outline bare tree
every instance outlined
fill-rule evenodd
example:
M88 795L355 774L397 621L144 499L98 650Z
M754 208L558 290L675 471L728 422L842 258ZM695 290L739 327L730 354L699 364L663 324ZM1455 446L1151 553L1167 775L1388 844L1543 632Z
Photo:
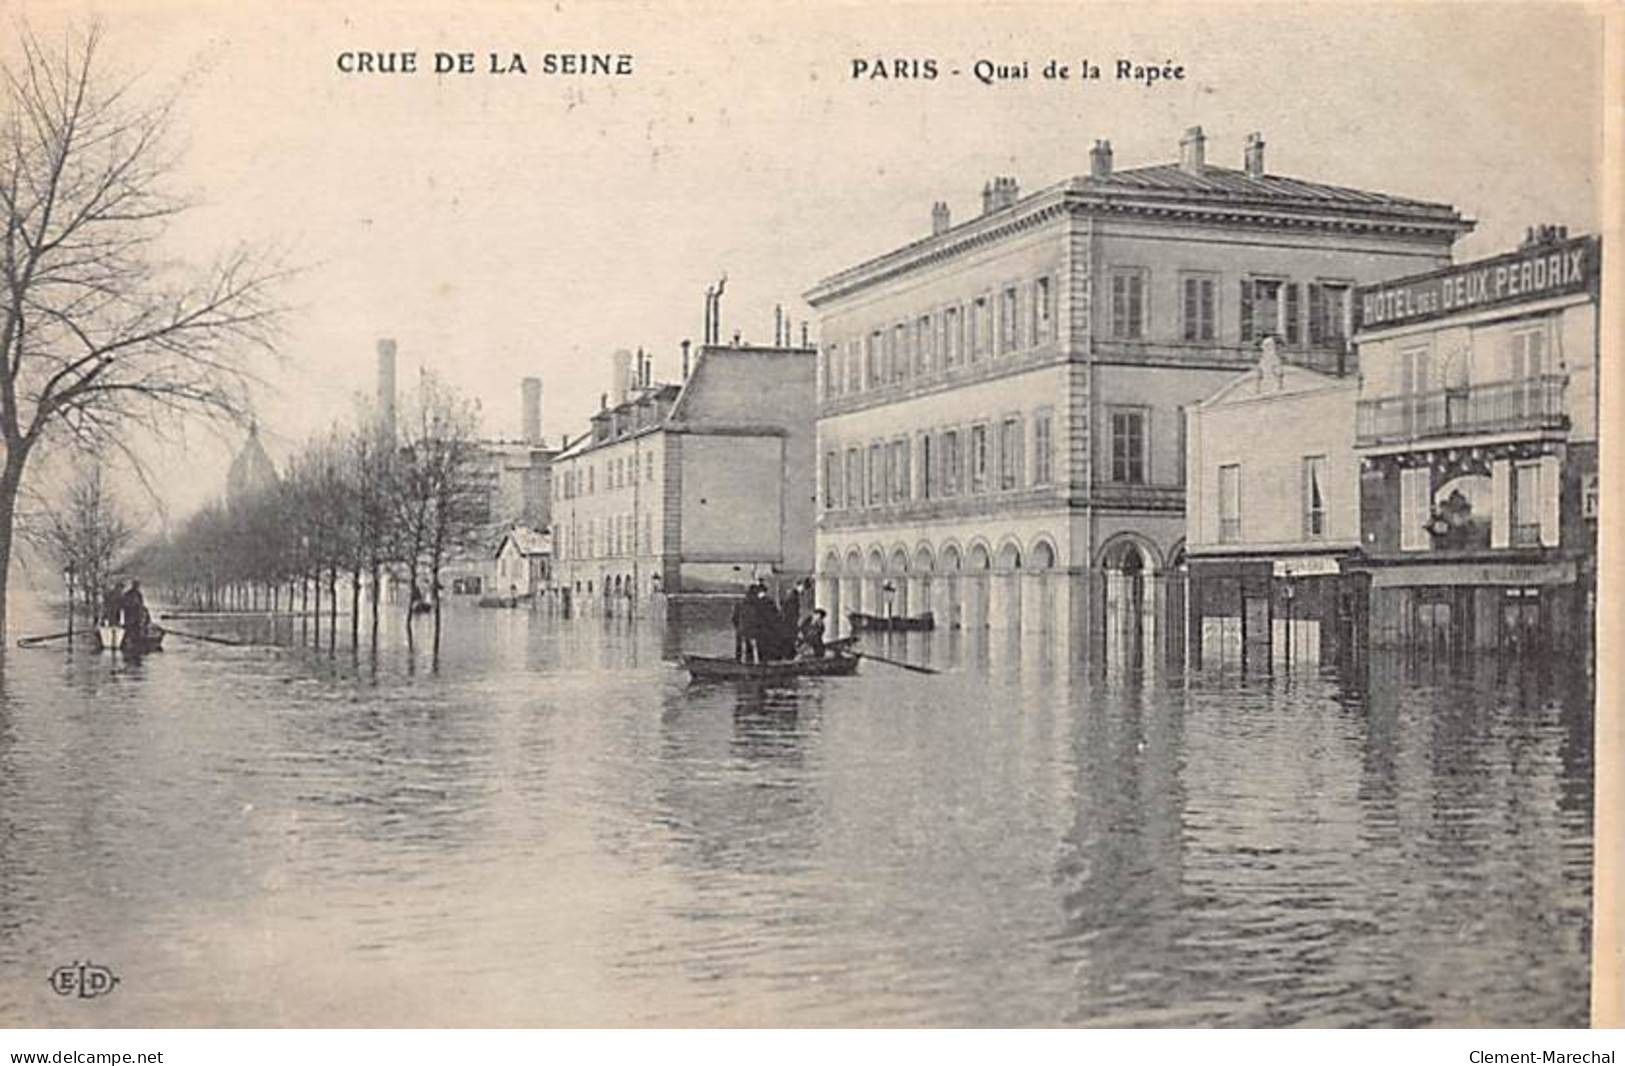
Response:
M0 468L0 641L4 635L6 579L18 502L30 456L44 444L69 443L97 454L128 447L126 434L134 425L159 430L179 415L239 416L244 409L250 352L268 350L277 310L270 297L282 273L245 248L230 252L196 273L174 267L158 249L169 224L187 205L164 190L175 163L167 149L170 103L141 104L133 82L109 80L102 69L100 31L94 26L49 44L23 26L9 60L0 63L0 364L0 439L5 453Z
M126 516L108 485L101 464L93 464L81 470L68 486L60 499L47 505L28 535L57 565L72 568L75 584L82 593L87 612L94 622L114 568L133 545L136 529Z
M364 403L358 408L356 424L351 431L346 459L346 480L350 488L352 569L352 646L358 646L361 575L366 574L370 591L370 647L374 656L378 650L379 615L384 563L393 560L396 464L396 443L389 435L389 423Z
M412 400L399 455L396 520L402 556L412 588L406 623L409 648L415 648L412 620L418 604L419 577L427 578L433 611L433 657L437 664L442 630L440 569L452 553L466 546L487 519L488 501L479 473L478 408L426 372Z

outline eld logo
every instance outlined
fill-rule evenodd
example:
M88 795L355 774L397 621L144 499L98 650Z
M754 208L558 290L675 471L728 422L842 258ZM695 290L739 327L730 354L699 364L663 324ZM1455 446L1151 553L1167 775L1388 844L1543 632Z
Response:
M75 961L73 964L59 967L51 973L48 983L54 992L63 997L77 994L79 998L94 998L111 992L121 979L108 967L91 963Z

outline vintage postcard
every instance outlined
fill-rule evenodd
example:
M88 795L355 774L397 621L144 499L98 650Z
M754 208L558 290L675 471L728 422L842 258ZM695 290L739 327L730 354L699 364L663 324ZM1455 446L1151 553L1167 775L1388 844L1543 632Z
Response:
M1618 8L1578 4L1001 4L79 3L11 0L0 45L0 596L0 1023L10 1028L807 1027L1578 1028L1619 1024L1619 684L1608 610L1618 377Z

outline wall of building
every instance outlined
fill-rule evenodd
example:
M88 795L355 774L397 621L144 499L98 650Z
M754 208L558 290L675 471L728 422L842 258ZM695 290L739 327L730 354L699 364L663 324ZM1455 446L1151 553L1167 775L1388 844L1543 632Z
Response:
M1314 378L1289 370L1300 382L1289 392L1268 391L1257 372L1249 372L1231 393L1192 410L1188 424L1187 549L1194 553L1215 549L1230 551L1316 549L1330 545L1357 546L1360 540L1360 466L1353 450L1357 384L1352 380ZM1325 522L1323 535L1312 537L1306 533L1304 458L1313 455L1326 456L1324 487ZM1237 540L1226 544L1220 533L1219 468L1239 464L1241 529Z
M684 437L682 463L681 555L685 562L778 565L783 557L784 510L788 493L782 477L787 439L779 436L689 433Z
M667 479L665 469L669 438L664 431L648 431L556 459L551 477L553 486L553 585L579 596L588 592L601 597L607 577L612 587L615 577L646 595L650 585L649 577L664 570Z

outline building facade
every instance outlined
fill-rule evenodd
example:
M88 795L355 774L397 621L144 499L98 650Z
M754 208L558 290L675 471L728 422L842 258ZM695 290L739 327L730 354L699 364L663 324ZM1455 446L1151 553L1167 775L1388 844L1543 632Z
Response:
M554 463L552 595L564 604L588 609L674 597L741 591L754 577L770 575L791 579L808 575L812 569L815 353L809 348L702 346L691 373L681 385L648 383L627 389L625 399L594 414L590 433L567 449Z
M551 538L548 533L518 526L506 532L495 553L494 578L488 594L510 604L522 601L534 602L538 594L548 586L552 559Z
M1343 568L1361 546L1359 463L1354 448L1358 380L1352 375L1339 377L1281 363L1273 340L1266 341L1259 365L1190 410L1187 434L1188 661L1193 667L1234 664L1263 669L1338 661L1353 653L1359 589Z
M1178 163L1114 171L1110 143L1096 142L1088 173L1023 198L1012 178L988 183L980 216L955 226L944 203L933 206L931 235L820 281L806 296L820 318L818 570L821 600L836 618L849 611L881 612L888 584L894 613L932 612L939 626L1055 631L1080 655L1113 661L1178 650L1182 609L1167 577L1184 567L1185 412L1254 362L1263 337L1277 336L1287 362L1348 371L1353 291L1360 284L1440 266L1469 224L1449 207L1267 174L1262 139L1250 137L1240 170L1209 165L1200 128L1187 131Z
M1544 227L1515 252L1362 289L1357 295L1363 322L1356 338L1362 374L1355 445L1361 462L1363 571L1369 578L1369 640L1376 645L1418 646L1442 652L1540 647L1588 649L1594 608L1597 534L1598 328L1599 240Z

